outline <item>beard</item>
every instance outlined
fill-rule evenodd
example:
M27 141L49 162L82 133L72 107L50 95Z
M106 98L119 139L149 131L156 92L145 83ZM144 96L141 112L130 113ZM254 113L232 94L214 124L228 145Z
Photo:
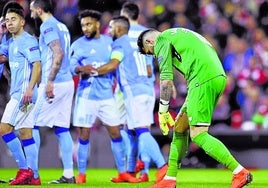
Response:
M118 38L116 34L112 35L113 42L114 41Z
M97 33L96 30L94 31L88 36L86 36L87 39L91 39L95 37Z

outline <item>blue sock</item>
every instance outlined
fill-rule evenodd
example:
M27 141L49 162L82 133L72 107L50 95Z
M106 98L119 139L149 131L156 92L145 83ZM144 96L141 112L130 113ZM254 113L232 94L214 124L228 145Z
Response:
M125 157L126 159L130 148L130 140L129 140L127 132L123 129L120 129L120 133L123 140L124 149L125 153Z
M34 126L34 128L32 130L32 134L37 147L37 151L39 152L40 146L40 142L41 144L40 140L40 136L39 127L38 126Z
M114 139L111 139L111 147L115 160L117 168L120 174L121 173L126 171L125 166L125 159L124 155L125 151L124 150L122 137Z
M130 142L130 146L128 154L127 169L128 172L135 172L136 163L137 161L138 145L137 138L134 130L128 130L128 137Z
M145 155L148 155L152 161L156 164L157 168L161 168L162 166L166 164L165 160L162 154L159 146L155 139L151 134L148 128L141 128L141 129L137 129L136 131L138 138L139 145L138 145L140 152L144 152L143 153L140 153L141 157L143 156L148 157ZM142 154L144 153L144 155Z
M77 161L78 171L79 173L84 174L86 173L87 164L90 148L90 144L89 140L81 140L79 137L78 147L78 151L77 149L78 156L76 157L78 157Z
M31 138L22 140L22 144L24 148L25 156L29 167L33 170L34 174L34 178L38 178L39 177L38 170L38 155L36 145L34 140L33 137Z
M14 158L16 162L19 169L28 169L27 163L22 147L20 140L16 136L13 131L2 136L3 141L6 143Z
M73 141L71 135L69 131L69 129L60 127L56 127L55 129L55 133L59 142L60 149L62 160L64 170L68 170L73 169L73 158L72 154L73 148Z
M141 149L143 149L142 147L140 150L139 148L140 155L139 153L140 158L143 162L144 164L144 168L141 172L141 174L146 174L144 173L148 174L149 172L150 165L151 159L147 152L145 150L145 152Z

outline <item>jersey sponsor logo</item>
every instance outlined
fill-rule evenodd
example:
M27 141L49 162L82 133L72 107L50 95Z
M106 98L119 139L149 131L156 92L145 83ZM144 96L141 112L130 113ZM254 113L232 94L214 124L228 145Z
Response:
M108 62L97 62L95 61L91 63L94 68L98 68L107 63Z
M9 62L10 68L18 68L19 67L19 63L17 62Z

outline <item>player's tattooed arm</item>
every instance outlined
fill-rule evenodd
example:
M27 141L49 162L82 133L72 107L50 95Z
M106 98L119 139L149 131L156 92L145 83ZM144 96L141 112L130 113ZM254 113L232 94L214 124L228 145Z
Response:
M49 46L52 51L53 56L53 60L50 75L49 73L48 81L54 81L55 78L61 66L63 57L64 55L62 47L60 43L60 41L61 40L57 39L49 43Z
M170 101L170 99L173 93L173 81L171 80L161 80L160 83L160 99L166 101Z
M64 55L60 42L58 39L56 39L49 43L49 46L52 51L52 56L53 60L52 61L52 65L50 73L48 77L48 81L46 87L46 92L47 98L54 98L54 86L53 81L54 81L57 74L61 66L63 57Z

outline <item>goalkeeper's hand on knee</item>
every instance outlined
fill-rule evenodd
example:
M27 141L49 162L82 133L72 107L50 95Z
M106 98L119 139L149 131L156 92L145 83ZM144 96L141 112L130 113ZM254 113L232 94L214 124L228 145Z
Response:
M174 126L175 122L172 117L170 113L168 112L158 112L159 122L159 124L161 131L163 135L168 135L169 131L169 126Z

